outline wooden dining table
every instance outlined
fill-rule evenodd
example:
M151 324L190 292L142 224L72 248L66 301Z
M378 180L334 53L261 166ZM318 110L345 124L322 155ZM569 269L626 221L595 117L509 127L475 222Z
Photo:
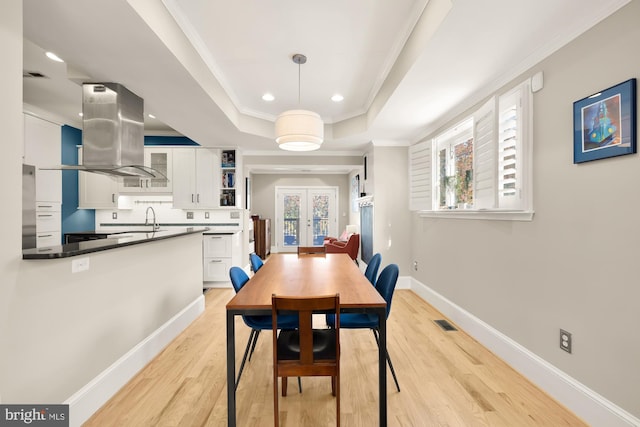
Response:
M227 383L228 427L236 427L236 404L235 381L236 376L235 335L235 315L246 315L271 314L272 295L287 296L312 296L340 294L341 313L371 313L379 315L379 348L378 352L379 374L379 426L387 426L386 347L386 303L353 261L347 254L299 255L298 254L271 254L268 260L258 271L226 305L227 317L226 321L227 335Z

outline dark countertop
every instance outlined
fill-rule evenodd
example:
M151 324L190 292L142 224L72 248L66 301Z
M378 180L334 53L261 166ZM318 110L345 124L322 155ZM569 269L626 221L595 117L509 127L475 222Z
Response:
M148 231L132 231L110 235L110 237L105 239L93 240L48 247L29 249L23 250L23 259L27 260L64 258L87 254L106 250L145 243L158 240L198 233L202 233L208 230L206 227L186 227L184 228L175 228L167 230L162 230L154 232Z
M202 234L209 235L228 235L237 233L241 231L239 222L234 222L216 223L206 222L204 223L159 223L159 229L181 227L205 227L209 229ZM148 227L141 223L101 223L100 226L101 232L92 231L72 233L64 233L67 234L81 235L84 234L100 234L109 235L123 232L120 230L125 230Z

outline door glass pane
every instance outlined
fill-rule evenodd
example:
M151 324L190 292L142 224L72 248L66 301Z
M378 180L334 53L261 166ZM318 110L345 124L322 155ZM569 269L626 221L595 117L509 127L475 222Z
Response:
M323 246L324 238L328 235L329 219L329 198L327 194L317 194L312 197L313 227L313 246Z
M299 195L287 194L284 197L284 219L283 236L284 240L283 242L285 247L290 246L299 246L300 216L300 208L301 198Z

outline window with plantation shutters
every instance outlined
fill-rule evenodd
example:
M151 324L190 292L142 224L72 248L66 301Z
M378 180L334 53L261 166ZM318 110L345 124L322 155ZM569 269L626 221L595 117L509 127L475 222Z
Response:
M430 141L424 141L410 147L409 153L410 157L409 161L410 167L410 210L426 210L431 209L432 179L431 160L432 150Z
M498 105L499 112L498 135L498 206L502 209L511 209L522 210L526 208L526 201L527 189L524 181L526 150L524 142L527 129L527 121L524 113L531 109L525 108L529 95L528 84L523 84L499 98Z
M498 97L493 97L469 117L431 139L420 142L410 148L410 206L412 210L421 210L421 216L436 216L475 219L531 220L533 215L532 204L531 178L532 137L531 133L532 111L529 81Z
M495 99L493 98L474 114L474 136L475 140L474 171L475 178L474 185L475 196L474 205L474 209L491 209L496 207L496 171L495 128Z

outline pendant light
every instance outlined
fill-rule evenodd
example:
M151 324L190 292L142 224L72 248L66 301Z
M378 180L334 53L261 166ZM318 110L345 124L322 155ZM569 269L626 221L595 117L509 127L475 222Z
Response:
M276 141L281 149L292 151L310 151L319 149L323 141L324 129L324 125L320 115L312 111L297 109L282 112L277 118L275 122L275 129ZM293 62L298 64L298 105L300 102L300 65L306 63L307 57L301 54L295 54L292 58Z

